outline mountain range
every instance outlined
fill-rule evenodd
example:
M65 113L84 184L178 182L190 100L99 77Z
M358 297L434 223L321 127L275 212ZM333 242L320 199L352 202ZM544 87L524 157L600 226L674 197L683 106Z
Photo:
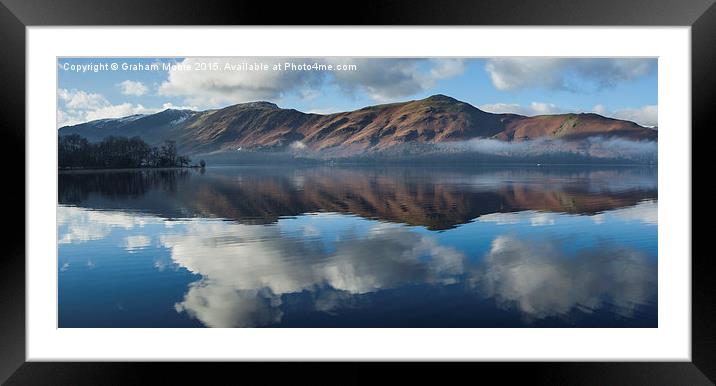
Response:
M641 126L633 122L605 117L594 113L543 115L529 117L515 114L496 114L483 111L469 104L444 95L435 95L424 99L371 106L352 111L329 114L306 113L293 109L284 109L271 102L249 102L205 111L177 110L171 109L148 115L135 115L114 119L103 119L59 128L59 135L79 134L91 141L99 141L110 135L130 137L138 136L153 146L167 140L175 140L180 153L192 155L223 154L233 152L274 152L281 151L337 157L344 157L394 151L409 145L435 145L481 138L513 143L542 139L556 139L573 142L592 137L614 138L638 141L657 141L657 130Z

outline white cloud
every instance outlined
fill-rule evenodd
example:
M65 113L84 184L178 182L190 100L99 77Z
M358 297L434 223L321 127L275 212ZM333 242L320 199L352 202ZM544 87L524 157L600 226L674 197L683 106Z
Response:
M98 108L94 110L82 112L84 116L84 121L89 121L108 118L118 118L136 114L148 114L157 112L159 110L155 108L146 108L140 104L123 103L116 105L109 105Z
M110 103L100 94L94 93L89 93L82 90L76 90L58 89L58 98L63 102L66 107L70 109L91 110L99 108Z
M610 111L602 105L597 105L592 109L598 114L620 119L632 121L643 126L654 127L658 125L658 105L647 105L637 108L627 108Z
M305 111L307 113L318 114L323 115L336 113L342 111L342 109L334 107L323 107L319 108L311 108Z
M57 127L60 127L68 125L72 125L76 124L81 123L76 117L68 116L69 115L62 110L63 109L58 108L56 112L56 117Z
M579 90L589 85L590 88L612 88L621 82L628 81L648 74L655 66L656 61L652 59L632 58L618 58L614 59L600 58L589 59L569 58L528 58L501 58L489 59L485 66L493 84L498 90L507 91L535 87L550 89L573 90Z
M609 114L609 112L607 108L603 105L600 104L596 105L595 105L592 110L596 113L601 115L605 115Z
M335 72L334 82L346 93L364 92L371 98L380 102L387 102L418 93L431 88L435 86L438 80L445 79L461 74L465 69L465 62L461 59L414 59L410 58L378 60L366 58L367 59L351 59L349 62L358 66L358 71ZM345 59L331 59L337 63Z
M186 58L176 68L169 71L167 80L160 84L158 91L159 95L182 97L186 103L206 107L217 107L225 105L261 100L276 100L291 92L300 92L309 97L314 93L310 90L318 89L325 76L324 72L314 71L275 71L271 69L275 64L281 64L290 59L276 58L245 58ZM182 70L184 66L194 66L201 63L218 63L218 69L214 71L192 71ZM269 65L270 70L253 70L255 71L225 69L227 65L233 67L256 63Z
M510 113L529 116L555 114L574 113L593 112L608 117L619 119L628 120L647 127L653 127L658 125L658 105L647 105L637 108L626 108L611 110L600 104L596 105L590 109L586 109L582 110L573 108L562 107L552 103L540 102L533 102L528 105L524 105L513 103L502 103L484 104L477 107L484 111L494 113Z
M530 107L537 115L554 114L560 113L564 111L555 104L539 102L531 102Z
M163 106L158 110L176 109L174 110L196 110L200 109L197 106L193 105L175 105L172 103L168 102L161 105Z
M307 89L309 90L305 90L299 91L299 95L301 99L308 101L315 99L322 95L322 92L318 90L312 89Z
M437 79L444 79L456 76L462 74L466 68L464 59L430 59L434 66L430 71L432 78Z
M58 89L58 96L60 104L57 113L57 127L77 124L99 119L114 118L118 118L138 114L150 114L170 108L181 109L196 109L196 106L175 106L171 103L164 103L161 108L156 108L146 107L141 104L134 104L126 102L119 104L113 104L102 95L74 89Z
M502 103L486 104L478 106L478 108L484 111L494 113L510 113L528 116L564 113L568 111L552 103L538 102L533 102L529 105L525 106L518 104Z
M319 89L326 81L349 94L360 92L365 93L374 100L382 102L415 94L434 86L438 80L453 77L465 71L464 61L460 59L390 59L336 58L307 59L287 58L187 58L181 64L193 66L197 62L214 62L219 64L219 71L186 71L178 67L169 72L168 79L159 86L159 95L183 97L186 103L208 107L213 107L259 100L270 100L275 101L293 93L302 99L310 100L320 95ZM224 70L226 65L232 66L256 63L267 64L271 67L285 62L330 64L335 65L357 65L357 71L335 71L331 72L311 70L297 71L246 71Z
M147 93L148 89L142 82L129 80L125 80L118 85L120 86L122 95L141 96Z

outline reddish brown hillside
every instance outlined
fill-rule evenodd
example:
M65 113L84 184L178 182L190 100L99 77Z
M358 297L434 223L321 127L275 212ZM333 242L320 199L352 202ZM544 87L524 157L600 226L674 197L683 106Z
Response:
M640 126L633 122L614 119L591 113L577 114L545 115L517 119L510 122L503 131L495 136L496 139L508 141L521 141L545 137L568 139L581 139L594 136L617 137L634 140L653 140L657 138L657 131Z
M657 140L657 131L626 121L608 118L595 114L569 114L528 117L512 114L493 114L482 111L469 104L444 95L436 95L420 100L366 107L358 110L325 115L308 114L292 109L282 109L270 102L252 102L201 112L169 110L151 115L123 119L95 121L61 128L60 135L76 133L95 141L110 135L139 136L151 144L159 144L166 139L175 140L182 153L199 154L247 150L273 150L302 149L309 152L328 151L334 156L353 155L368 151L379 151L410 143L420 144L467 140L475 138L493 138L505 141L521 141L545 137L573 140L594 136L616 137L634 140Z
M339 146L357 150L376 149L383 149L408 142L429 143L468 139L478 137L490 137L502 131L506 123L518 117L513 115L503 115L486 113L468 104L443 95L436 95L422 100L367 107L356 111L327 115L300 127L299 132L305 136L302 142L311 148L318 150Z

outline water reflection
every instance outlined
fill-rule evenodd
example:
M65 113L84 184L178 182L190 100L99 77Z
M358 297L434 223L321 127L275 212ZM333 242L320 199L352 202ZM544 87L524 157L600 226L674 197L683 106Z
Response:
M268 305L281 306L280 296L284 294L330 290L352 295L359 295L412 284L453 284L463 273L465 256L453 248L440 245L432 238L411 232L406 229L385 224L375 225L364 235L340 234L330 249L320 238L306 239L281 233L277 227L257 227L235 224L214 223L210 224L193 224L187 228L187 232L162 238L163 245L170 249L172 258L176 263L203 278L200 282L192 285L184 300L177 305L177 309L189 312L208 325L216 327L229 327L244 326L255 320L257 314L272 315L272 320L279 316L279 312L267 312ZM324 299L321 306L324 311L330 310ZM247 297L262 298L247 303ZM226 307L235 310L227 314Z
M506 169L425 170L409 169L296 169L229 168L207 170L205 174L167 171L156 172L72 173L61 177L58 222L61 327L187 326L230 327L293 326L312 327L429 327L624 326L656 327L656 228L658 208L655 170L633 168L532 170ZM129 187L113 188L126 177L132 181Z
M559 250L559 241L547 240L526 242L511 236L499 236L492 241L491 248L478 272L471 278L486 297L494 297L500 307L516 307L530 318L543 318L550 316L567 314L576 306L582 311L591 313L608 303L616 313L624 317L631 317L637 308L647 303L654 295L656 280L656 267L643 253L633 249L606 244L583 250L572 257Z
M569 256L559 250L559 240L522 241L512 236L501 235L495 238L483 261L471 263L464 254L452 247L440 245L433 237L417 234L400 227L377 225L361 237L341 237L330 254L320 240L305 241L276 233L275 227L260 235L243 225L214 225L193 227L188 233L163 239L163 243L171 249L172 260L204 278L199 282L192 284L183 301L177 304L177 310L187 312L211 327L240 327L280 322L281 295L306 291L327 292L333 297L328 305L324 298L318 308L324 311L343 306L347 297L410 285L421 284L449 285L465 280L485 297L494 298L502 308L517 307L528 319L567 314L575 307L588 313L600 308L608 301L622 317L630 317L635 308L650 301L655 289L655 266L644 254L632 249L601 245L584 250L574 256ZM336 299L336 293L344 295L342 299Z
M579 168L574 167L546 168L523 167L503 168L301 168L273 168L248 167L210 169L204 174L194 171L146 171L68 172L59 174L59 203L101 209L127 209L168 217L212 217L225 218L248 224L274 224L279 218L315 212L331 212L355 214L367 218L424 226L434 230L448 229L486 214L529 210L583 214L592 214L611 209L633 206L644 199L657 199L656 168L645 167Z

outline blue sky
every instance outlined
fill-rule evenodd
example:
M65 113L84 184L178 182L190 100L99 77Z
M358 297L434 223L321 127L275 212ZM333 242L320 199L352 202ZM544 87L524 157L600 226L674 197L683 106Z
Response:
M527 115L549 114L569 112L594 112L607 116L631 120L646 126L655 126L657 122L657 58L538 58L518 57L469 59L449 58L235 58L58 58L58 127L103 118L115 118L135 114L149 114L169 108L184 108L201 110L260 100L273 102L284 108L292 108L306 112L327 113L352 110L370 105L423 98L437 93L448 95L490 112L509 112ZM285 64L330 66L332 69L285 69ZM174 68L164 68L164 64L174 64ZM337 66L346 66L345 70L338 71Z

